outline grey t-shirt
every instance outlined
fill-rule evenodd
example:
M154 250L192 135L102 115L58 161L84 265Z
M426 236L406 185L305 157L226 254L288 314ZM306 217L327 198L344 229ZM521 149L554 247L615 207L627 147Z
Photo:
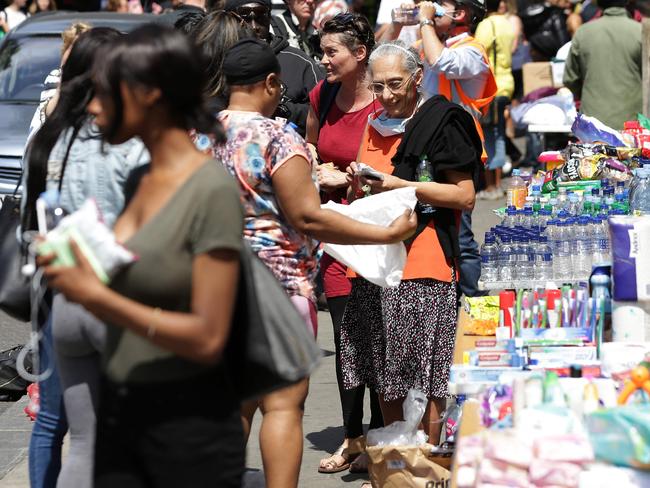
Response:
M120 294L147 305L169 311L191 312L192 266L194 256L216 250L241 250L243 216L237 184L221 164L213 160L198 169L176 192L161 210L124 244L139 257L138 261L122 271L112 281L111 288ZM103 364L105 372L110 380L120 383L150 383L185 379L205 371L207 367L182 358L123 328L109 325Z

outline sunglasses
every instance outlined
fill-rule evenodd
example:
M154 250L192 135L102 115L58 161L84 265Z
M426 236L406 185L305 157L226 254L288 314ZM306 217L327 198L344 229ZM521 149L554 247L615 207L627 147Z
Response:
M252 23L254 22L261 25L268 25L270 22L270 11L267 7L263 6L250 7L242 6L235 9L235 13L243 20L248 23Z
M369 87L372 92L376 95L380 95L385 91L383 90L387 88L391 94L396 94L406 86L414 77L414 75L410 75L407 79L403 80L392 80L384 84L379 82L370 83Z

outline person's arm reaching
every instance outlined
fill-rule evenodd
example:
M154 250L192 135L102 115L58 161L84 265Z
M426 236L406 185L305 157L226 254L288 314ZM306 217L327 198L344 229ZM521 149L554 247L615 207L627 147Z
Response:
M361 178L360 184L370 186L372 192L377 193L407 187L416 187L416 195L419 201L434 206L471 211L475 203L475 193L474 186L470 173L447 170L441 173L441 182L416 182L404 180L389 174L384 174L384 180L378 180ZM351 171L356 171L356 164L351 163Z
M399 242L404 240L413 234L417 223L415 215L406 213L398 218L388 227L383 227L359 222L330 210L322 209L318 192L312 181L310 165L305 158L296 154L275 170L272 177L273 187L278 201L284 214L292 226L302 233L322 241L337 244L375 244Z

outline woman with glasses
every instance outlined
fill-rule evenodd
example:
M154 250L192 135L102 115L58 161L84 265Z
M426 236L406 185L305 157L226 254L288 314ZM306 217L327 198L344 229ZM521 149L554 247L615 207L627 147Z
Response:
M458 231L460 211L473 209L475 197L475 185L482 147L472 117L459 106L438 95L424 102L419 90L424 75L419 55L399 40L377 46L369 58L370 88L384 108L370 116L362 140L357 161L365 163L383 173L383 180L355 177L356 163L351 164L348 171L354 180L349 193L350 198L363 197L366 193L357 189L367 184L373 193L414 186L418 200L418 228L414 237L407 241L407 260L401 284L394 288L381 288L359 277L353 279L352 290L341 328L342 367L345 387L351 389L367 383L379 393L382 413L386 425L402 418L402 403L411 387L421 391L430 399L423 422L431 443L438 444L440 429L439 418L448 395L447 382L453 354L457 318L456 261L459 254Z
M315 146L319 159L323 164L318 167L318 180L325 199L344 203L349 180L345 172L348 166L356 157L368 116L381 107L368 87L366 76L368 58L375 44L373 31L366 18L358 14L346 13L337 15L323 24L321 32L322 64L326 71L326 80L318 84L310 94L311 108L307 121L307 142ZM336 356L336 373L339 390L345 436L342 444L332 455L321 460L318 471L324 473L336 473L350 468L353 472L367 470L367 458L356 458L364 450L363 423L363 403L365 384L351 390L344 390L340 365L340 325L350 291L350 283L346 276L346 267L325 254L320 263L324 288L333 325ZM370 392L371 413L370 428L382 427L383 423L376 394Z

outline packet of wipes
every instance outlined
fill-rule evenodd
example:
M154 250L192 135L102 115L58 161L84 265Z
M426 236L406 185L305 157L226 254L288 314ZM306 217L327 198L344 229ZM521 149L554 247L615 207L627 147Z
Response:
M136 260L136 256L117 242L113 233L102 221L100 212L94 200L89 198L79 210L63 218L57 226L46 234L45 240L37 244L37 251L39 255L56 254L56 259L52 264L62 266L74 266L76 262L69 240L74 239L102 283L108 283L120 268Z

